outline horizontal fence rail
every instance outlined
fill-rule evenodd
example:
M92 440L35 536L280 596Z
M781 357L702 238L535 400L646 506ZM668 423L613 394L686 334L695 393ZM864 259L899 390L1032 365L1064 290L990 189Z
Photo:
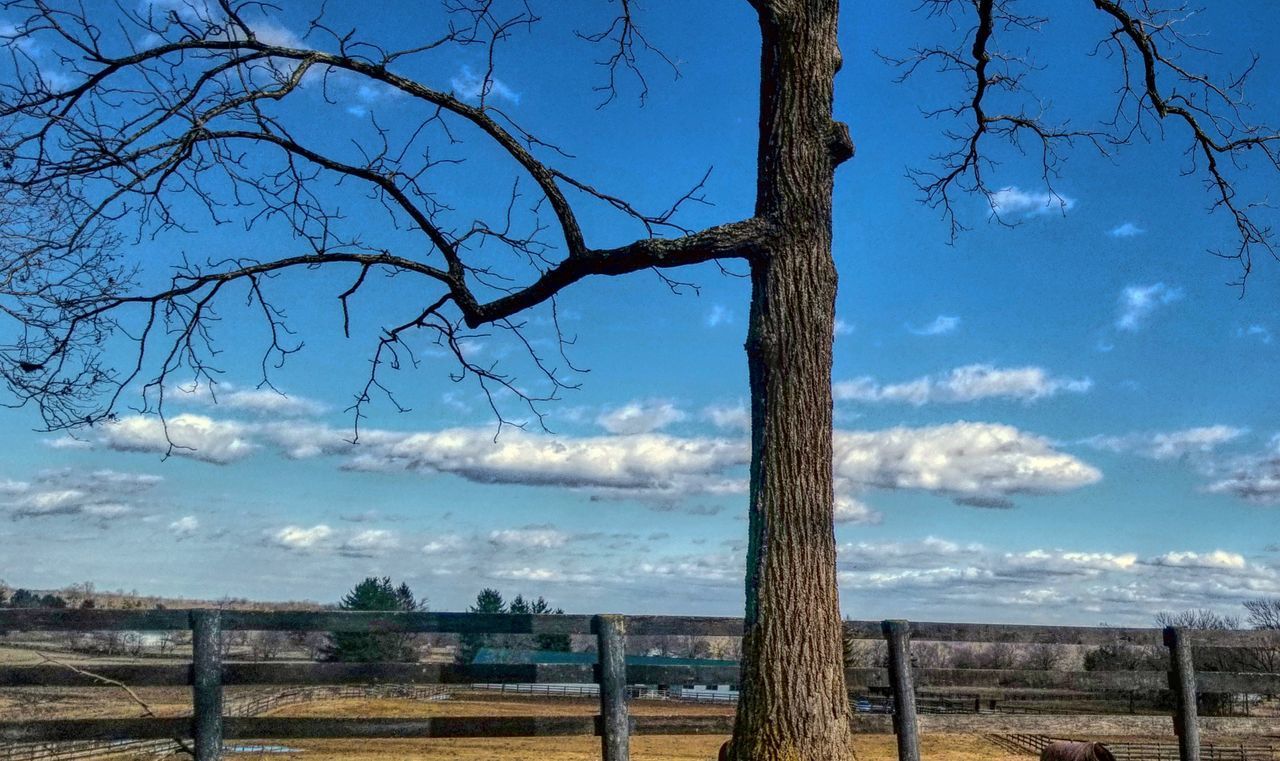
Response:
M0 631L194 631L193 663L95 665L91 675L52 664L0 667L0 687L192 686L194 716L174 718L0 721L0 760L8 743L92 741L117 743L194 737L198 761L221 758L223 740L390 737L484 737L600 735L604 761L628 761L630 733L728 733L732 716L630 717L626 706L637 685L732 684L740 680L737 666L624 664L626 637L664 635L739 637L744 632L741 618L310 611L153 610L135 611L0 609ZM1098 627L1067 627L891 621L845 623L846 633L853 638L889 640L890 668L847 668L848 685L889 694L875 715L855 714L850 720L865 730L897 732L903 759L918 759L918 731L950 725L926 699L914 697L919 688L974 688L982 690L1058 690L1070 693L1171 691L1177 703L1172 719L1183 761L1199 760L1197 693L1280 694L1280 674L1195 671L1192 654L1202 648L1280 647L1280 631L1204 631ZM550 685L589 684L602 709L596 717L442 717L415 719L290 718L240 715L221 698L224 685L469 685L474 684ZM528 635L595 635L599 663L577 664L272 663L223 661L218 643L222 632L243 630ZM911 643L927 642L1091 645L1121 644L1170 649L1171 671L1094 671L918 668L911 665ZM1032 732L1066 716L1001 717L1004 727ZM1239 719L1240 726L1275 727L1276 722ZM1140 717L1153 727L1171 726L1168 713L1160 726L1160 717ZM975 697L971 717L982 712L982 701Z

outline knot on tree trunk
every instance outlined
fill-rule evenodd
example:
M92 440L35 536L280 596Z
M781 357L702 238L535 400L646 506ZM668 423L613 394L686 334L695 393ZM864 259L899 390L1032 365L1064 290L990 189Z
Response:
M838 121L833 121L828 139L828 149L833 161L833 166L837 166L852 158L855 154L855 146L848 125Z

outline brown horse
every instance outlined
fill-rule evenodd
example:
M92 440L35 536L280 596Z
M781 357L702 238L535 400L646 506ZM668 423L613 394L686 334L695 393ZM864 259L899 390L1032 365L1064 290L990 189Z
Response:
M1040 761L1116 761L1115 757L1103 744L1095 742L1077 742L1057 741L1052 743L1041 752Z

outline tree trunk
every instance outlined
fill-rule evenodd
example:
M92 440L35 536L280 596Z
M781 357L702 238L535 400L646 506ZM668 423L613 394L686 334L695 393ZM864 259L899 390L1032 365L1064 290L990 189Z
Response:
M752 261L753 294L747 348L752 398L753 449L746 587L746 621L742 681L731 755L737 761L844 761L853 758L835 563L831 373L837 279L831 248L833 169L853 153L846 127L832 120L833 79L841 63L836 38L837 0L778 1L776 10L761 2L762 78L757 216L773 224L776 243L769 254Z

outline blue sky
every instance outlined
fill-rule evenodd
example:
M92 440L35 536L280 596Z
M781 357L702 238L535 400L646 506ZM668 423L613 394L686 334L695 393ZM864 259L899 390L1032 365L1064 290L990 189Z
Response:
M958 80L926 75L901 84L875 51L895 56L916 45L955 39L947 22L908 13L904 2L847 3L836 104L859 149L837 178L834 248L841 278L835 376L841 591L846 614L859 618L1146 623L1155 610L1205 606L1236 612L1242 599L1280 595L1280 416L1272 381L1280 367L1279 269L1260 260L1242 297L1236 266L1205 253L1233 242L1228 220L1205 213L1210 197L1186 169L1181 131L1102 157L1079 145L1047 191L1036 164L1002 148L990 184L1009 227L991 223L988 199L961 196L956 207L970 230L952 242L937 210L921 205L906 170L928 167L948 124L921 114L961 97ZM577 284L558 303L580 387L545 407L553 434L498 429L478 386L450 381L451 365L426 334L412 340L422 365L386 377L408 413L376 397L357 448L345 443L377 330L410 317L423 298L411 283L378 281L352 299L352 338L343 338L337 297L355 273L299 273L268 284L307 346L270 377L288 397L258 388L262 327L233 297L222 306L219 403L202 388L169 395L170 437L190 449L168 456L158 421L124 411L121 423L76 435L42 434L32 409L1 410L0 577L15 585L55 587L83 580L160 594L333 601L366 574L404 578L438 610L463 608L482 586L545 597L569 610L733 615L740 612L745 529L744 338L748 283L703 266L678 275L701 289L678 296L650 273ZM679 80L658 60L644 60L651 93L641 109L633 80L610 107L599 109L597 55L570 32L608 23L597 3L573 2L542 9L544 22L501 48L492 100L527 128L573 154L557 165L644 208L663 208L713 167L702 204L681 217L691 229L748 216L753 205L758 34L745 2L650 3L643 18L647 35L680 65ZM1035 38L1036 87L1057 115L1085 125L1108 116L1115 62L1088 55L1107 28L1083 5L1077 17L1058 11ZM308 141L338 152L369 134L372 116L399 134L425 117L404 99L339 80L329 101L304 88L282 112ZM294 244L281 229L212 228L192 204L181 205L196 233L165 233L130 250L152 278L179 256L286 255ZM466 143L437 149L469 160L438 173L459 225L506 208L512 169L468 135ZM1205 65L1225 74L1280 31L1262 3L1247 30L1222 10L1194 20L1224 54ZM405 66L408 73L465 95L485 62L474 49L439 54ZM406 2L400 12L340 20L395 47L441 20ZM358 195L325 189L364 236L390 248L410 244ZM577 197L590 243L602 246L630 241L639 232L598 204ZM500 363L537 386L508 337L469 340L469 357ZM305 30L306 9L293 4L259 28L288 41ZM1262 199L1275 178L1259 166L1239 175L1241 196ZM1252 92L1275 92L1280 60L1263 59ZM530 332L548 348L548 312L530 314Z

